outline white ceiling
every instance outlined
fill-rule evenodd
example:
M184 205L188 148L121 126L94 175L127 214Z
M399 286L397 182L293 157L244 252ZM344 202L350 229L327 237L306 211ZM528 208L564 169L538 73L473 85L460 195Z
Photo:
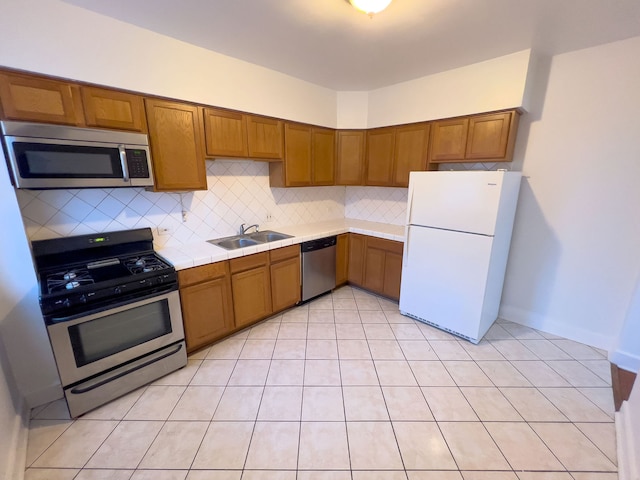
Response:
M343 0L65 0L69 3L193 44L300 78L338 91L369 90L531 48L542 54L556 54L640 35L640 0L394 0L388 9L370 19Z

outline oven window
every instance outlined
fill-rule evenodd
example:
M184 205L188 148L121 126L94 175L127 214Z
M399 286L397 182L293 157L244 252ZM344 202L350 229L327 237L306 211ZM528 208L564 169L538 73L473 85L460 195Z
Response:
M69 327L69 333L77 367L81 367L90 363L115 354L172 332L168 300L158 301L82 323Z
M23 178L121 178L123 174L118 148L78 146L15 142L13 146L20 173Z

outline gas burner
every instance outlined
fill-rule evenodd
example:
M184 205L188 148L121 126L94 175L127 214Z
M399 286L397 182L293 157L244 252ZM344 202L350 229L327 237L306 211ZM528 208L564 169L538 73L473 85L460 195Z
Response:
M75 269L51 274L46 277L46 283L49 294L50 293L66 290L71 290L76 288L94 283L94 280L88 270L84 269Z
M137 274L163 270L169 267L162 261L154 255L145 255L137 257L133 257L123 260L124 264L132 274Z

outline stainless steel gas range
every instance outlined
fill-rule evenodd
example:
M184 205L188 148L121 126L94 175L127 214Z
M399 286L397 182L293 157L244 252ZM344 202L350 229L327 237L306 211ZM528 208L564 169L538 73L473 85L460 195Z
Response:
M151 229L146 228L133 230L33 241L32 247L40 291L40 304L71 416L76 417L177 369L185 366L187 362L176 270L154 251Z

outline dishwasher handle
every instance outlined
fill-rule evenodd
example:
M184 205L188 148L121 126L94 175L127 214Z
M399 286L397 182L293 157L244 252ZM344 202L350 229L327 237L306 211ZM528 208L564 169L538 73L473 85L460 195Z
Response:
M336 245L337 240L337 236L331 236L304 242L301 245L301 252L303 253L318 250Z

